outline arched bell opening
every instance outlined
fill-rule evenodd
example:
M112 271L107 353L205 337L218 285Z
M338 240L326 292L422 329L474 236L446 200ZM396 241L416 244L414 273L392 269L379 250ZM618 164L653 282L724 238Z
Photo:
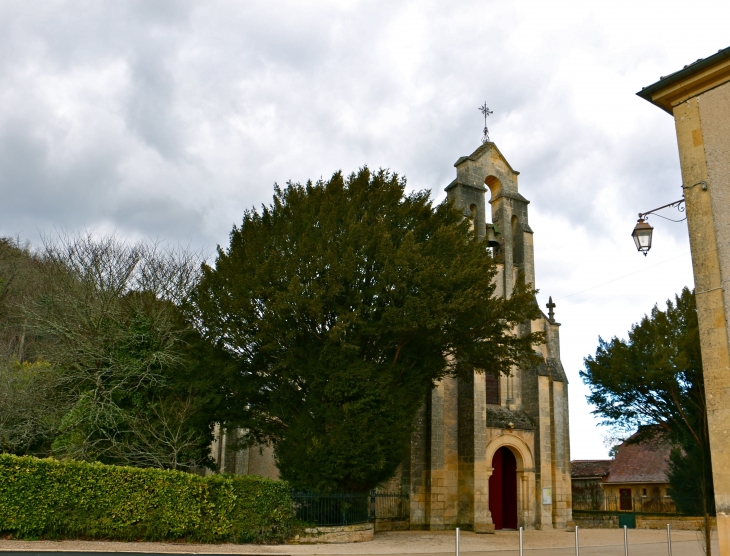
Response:
M492 223L486 223L486 234L487 246L492 250L492 254L495 258L499 257L502 247L500 239L501 235L501 231L499 228L495 219L494 208L492 211ZM495 199L501 190L502 186L500 180L495 176L491 175L486 177L485 184L489 189L491 195L490 202Z
M491 195L491 200L495 198L500 191L502 186L501 181L495 176L491 175L486 177L485 182L490 191Z

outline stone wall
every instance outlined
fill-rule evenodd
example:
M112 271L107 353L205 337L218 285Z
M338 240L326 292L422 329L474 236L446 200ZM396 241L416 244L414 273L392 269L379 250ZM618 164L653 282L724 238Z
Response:
M722 286L730 277L730 81L691 100L687 104L696 103L699 114L699 129L693 129L693 146L701 147L704 152L707 189L705 196L710 196L714 229L716 255L719 265L721 282L717 286L717 292L706 291L711 288L697 286L698 314L702 305L706 313L711 310L714 326L725 326L725 335L706 339L705 344L725 341L725 345L702 345L703 362L712 358L713 365L705 365L708 422L711 445L716 504L719 512L730 513L730 444L727 440L730 429L730 406L727 393L730 388L730 379L727 342L730 337L730 288ZM699 294L717 293L722 299L709 305L699 300L708 296ZM693 261L697 258L695 252L699 241L692 243ZM692 175L692 180L685 181L686 187L698 181ZM717 314L724 308L724 320ZM701 341L705 339L701 328ZM711 215L702 214L703 218Z
M618 528L618 516L614 514L598 514L575 511L573 513L573 522L581 528Z
M720 552L725 556L730 555L730 445L727 441L730 430L730 404L727 399L730 388L730 289L725 285L730 279L730 249L728 245L730 218L730 87L727 71L727 53L723 52L711 65L685 70L680 84L672 79L649 86L658 97L666 94L664 101L670 100L676 128L691 249L704 376L716 506L718 514ZM679 91L668 92L681 84Z
M342 526L306 528L301 534L297 535L290 541L294 544L335 544L372 541L374 537L374 528L372 523Z
M636 520L636 526L640 529L666 529L667 524L670 524L672 530L700 530L704 528L706 520L702 517L676 516L647 516L637 515ZM711 527L716 529L716 518L710 518Z
M374 525L374 532L397 531L404 531L410 529L410 519L384 518L382 519L376 519Z

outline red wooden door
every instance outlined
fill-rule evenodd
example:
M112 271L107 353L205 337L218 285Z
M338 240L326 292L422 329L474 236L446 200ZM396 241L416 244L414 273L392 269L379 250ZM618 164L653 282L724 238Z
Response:
M489 507L496 529L517 529L517 490L516 459L513 453L508 449L503 447L496 451L492 461L493 472L489 480Z
M619 498L620 504L619 509L623 511L629 511L633 510L632 490L629 488L627 489L619 489Z
M514 455L508 448L502 448L504 451L502 461L502 474L503 478L502 499L502 514L503 528L508 529L517 529L517 473L516 475L517 463Z

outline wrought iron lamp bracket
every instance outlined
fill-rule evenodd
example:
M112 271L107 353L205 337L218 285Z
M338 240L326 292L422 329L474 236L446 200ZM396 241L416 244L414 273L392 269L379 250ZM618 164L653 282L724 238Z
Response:
M680 222L686 219L686 215L684 219L677 220L671 219L655 213L661 210L668 208L677 208L678 211L682 213L686 211L685 199L683 198L679 200L662 206L643 213L638 214L640 220L645 222L650 214L654 214L662 218L675 222Z
M690 186L681 185L683 189L690 189L698 185L701 185L701 189L706 192L708 188L708 184L704 181L700 181Z

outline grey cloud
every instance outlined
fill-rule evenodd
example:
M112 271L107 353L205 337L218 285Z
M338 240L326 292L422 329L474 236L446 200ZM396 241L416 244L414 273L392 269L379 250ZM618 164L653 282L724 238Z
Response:
M639 268L639 262L628 235L638 213L678 198L679 173L671 118L633 96L639 87L727 44L724 23L702 17L722 5L698 0L706 9L685 10L679 24L671 5L659 12L622 0L607 4L568 2L539 3L463 1L453 5L419 0L335 2L136 0L115 3L92 0L6 0L0 4L0 236L21 233L32 240L53 228L115 230L122 236L158 238L209 249L225 240L245 208L271 202L272 183L330 176L338 168L348 173L365 164L406 174L411 189L429 188L438 200L455 174L454 161L478 147L483 123L477 108L485 99L495 112L489 125L493 139L520 174L520 187L544 228L535 226L539 285L546 293L566 295ZM630 322L582 295L580 310L562 301L564 363L571 374L591 347L574 338L623 333ZM564 233L576 234L584 246L621 244L612 254L575 253ZM672 224L659 230L684 246L686 227ZM701 20L705 33L689 36L674 27ZM587 420L588 409L571 398L571 417ZM645 289L634 288L621 307L632 306ZM664 299L677 284L652 285ZM600 315L588 324L581 314ZM684 282L684 273L666 273ZM648 292L647 311L655 301Z
M125 119L128 127L149 145L159 152L161 156L174 160L180 156L183 148L183 138L180 133L183 123L174 115L175 103L175 82L166 64L153 49L145 49L141 52L137 52L132 65L132 83L127 102Z
M125 67L126 81L113 83L103 105L90 106L84 114L91 119L104 110L113 115L101 126L121 125L121 129L92 130L92 122L76 122L96 139L83 153L68 154L74 147L48 133L64 108L63 101L49 107L29 89L20 108L25 120L9 141L25 152L16 156L8 146L3 156L12 159L0 177L5 190L15 174L23 175L25 193L13 195L13 212L78 227L109 219L122 227L195 237L197 241L221 241L243 208L270 200L272 183L327 176L339 168L349 172L364 164L389 167L406 175L412 188L429 188L437 198L454 175L453 161L477 147L482 125L476 108L485 98L494 109L492 136L521 174L521 186L540 210L595 229L605 226L594 193L613 187L626 199L618 204L629 215L652 203L676 171L676 164L666 158L666 144L656 149L650 129L631 140L621 140L576 118L569 98L570 83L556 81L553 73L561 55L573 48L570 37L560 37L540 51L524 49L514 33L521 23L517 9L494 4L465 3L446 13L437 4L369 2L349 5L215 2L207 3L142 1L105 5L94 2L6 3L2 8L0 69L14 77L34 71L73 80L76 71L100 74L114 63ZM573 37L593 49L610 47L609 35L584 29ZM423 37L408 38L403 45L393 39L408 34L410 9L424 26ZM43 79L13 82L14 87L43 87ZM42 191L52 209L32 200L35 191ZM3 234L13 221L3 214ZM9 117L0 106L0 123ZM396 17L404 28L391 28ZM211 216L217 212L233 220Z

